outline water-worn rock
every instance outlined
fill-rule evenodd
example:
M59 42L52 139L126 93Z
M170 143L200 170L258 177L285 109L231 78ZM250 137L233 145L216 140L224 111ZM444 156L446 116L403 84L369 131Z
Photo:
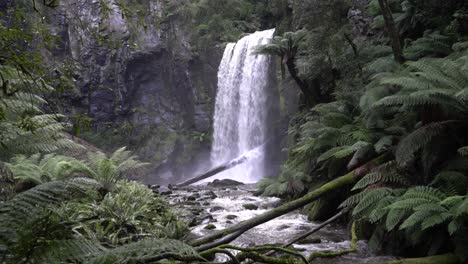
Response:
M213 199L217 198L217 196L213 191L209 190L208 192L207 190L204 194L205 197L206 195L209 199Z
M317 244L321 243L321 238L317 237L308 237L310 238L306 238L301 240L296 243L298 244Z
M224 210L226 209L220 206L216 206L212 208L210 208L209 212L215 212L223 210Z
M213 224L209 224L205 226L204 229L211 230L216 229L216 226Z
M258 208L259 207L255 204L249 203L244 204L242 205L245 209L250 210L257 210Z
M212 182L208 183L208 186L215 187L228 187L235 186L244 185L244 183L229 179L227 179L219 180L217 179Z
M283 225L282 225L276 228L277 231L280 231L290 228L290 225L285 224Z
M161 186L158 191L160 192L158 193L162 195L166 195L166 196L171 194L173 193L172 190L171 190L168 188L164 186Z
M232 220L238 218L238 216L236 215L228 215L227 214L226 219Z

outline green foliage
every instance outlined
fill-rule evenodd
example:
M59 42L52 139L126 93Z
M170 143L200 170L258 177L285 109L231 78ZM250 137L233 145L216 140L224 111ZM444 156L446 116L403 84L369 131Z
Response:
M63 214L69 216L69 220L78 219L91 219L88 221L74 224L73 229L75 233L84 238L97 241L105 245L115 245L122 244L148 237L161 238L173 238L177 239L186 233L186 227L183 223L178 221L175 215L169 210L169 206L166 201L159 197L154 195L151 190L139 183L135 182L119 182L113 192L107 193L101 201L92 201L88 203L79 202L67 204L63 209Z
M266 44L257 46L254 53L259 54L263 54L279 56L281 59L281 67L283 78L285 73L284 64L288 63L289 60L294 61L299 51L299 47L306 36L306 31L301 30L294 32L286 32L281 36L275 36L270 44Z
M8 157L15 153L23 153L27 154L39 152L53 152L65 148L75 148L79 147L64 135L63 130L68 127L67 123L60 121L64 117L61 115L44 113L41 108L45 102L41 95L44 93L50 92L54 89L49 86L40 78L34 78L15 68L0 65L0 87L2 87L0 94L0 156L4 157Z
M86 192L86 190L95 186L95 182L87 179L79 178L69 181L58 181L46 183L24 192L17 195L12 199L2 204L0 212L0 250L3 254L0 254L2 262L11 263L30 263L32 259L40 259L49 246L49 240L54 239L62 239L71 235L71 231L66 231L60 221L58 216L54 209L58 207L62 202L84 196Z
M257 185L259 193L260 193L266 196L288 197L295 197L303 194L309 181L308 176L302 172L298 171L292 167L285 164L282 168L280 176L277 178L265 178L260 181Z
M98 189L100 185L93 180L85 178L76 178L66 181L56 181L45 183L17 195L12 199L2 204L0 212L0 262L5 263L130 263L152 259L161 259L199 258L194 249L177 240L168 239L170 237L179 238L186 233L186 227L170 210L166 202L153 194L151 190L136 182L120 182L115 191L106 195L103 200L99 200Z
M31 182L37 185L51 181L64 180L76 173L82 172L86 171L86 167L82 162L70 157L60 155L52 154L43 155L39 154L35 154L29 157L22 155L15 156L10 163L6 163L7 168L11 170L14 179L19 182Z
M288 9L288 3L284 0L265 1L243 0L197 0L195 1L175 1L169 4L165 16L167 21L175 18L180 21L187 21L187 24L193 27L192 31L194 32L192 39L193 45L197 50L202 51L209 50L214 43L230 42L237 41L242 34L249 33L262 29L273 28L275 22L286 16Z
M115 151L109 156L102 152L88 153L88 162L86 172L88 172L90 177L101 183L102 187L105 192L111 191L116 183L120 180L127 178L129 173L133 172L149 164L148 163L144 163L137 160L137 156L134 156L131 151L126 150L126 147L122 147Z

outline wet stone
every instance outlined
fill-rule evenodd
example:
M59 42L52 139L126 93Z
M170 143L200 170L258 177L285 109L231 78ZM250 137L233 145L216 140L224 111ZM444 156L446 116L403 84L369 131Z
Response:
M290 228L290 226L286 224L282 224L284 225L281 225L275 229L278 231L280 231Z
M212 208L208 211L211 212L215 212L224 210L226 209L220 206L216 206Z
M234 215L227 215L226 218L230 220L232 220L238 218L238 216Z
M321 238L317 237L309 237L311 238L306 238L301 240L296 243L299 244L303 244L301 245L308 244L318 244L322 242Z
M224 187L235 186L244 185L244 183L229 179L227 179L219 180L217 179L212 182L208 183L208 186L215 187Z
M254 204L250 203L247 203L242 205L245 209L250 210L257 210L258 208L258 206Z
M204 229L209 230L217 229L215 228L217 227L213 224L209 224L205 226Z

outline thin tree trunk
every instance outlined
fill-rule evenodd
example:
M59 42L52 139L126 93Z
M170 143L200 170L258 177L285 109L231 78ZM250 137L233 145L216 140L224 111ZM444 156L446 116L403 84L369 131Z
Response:
M388 4L387 0L378 0L379 2L380 7L385 23L386 30L391 41L391 44L394 55L395 60L399 63L401 64L405 62L401 45L400 36L398 31L395 25L392 12Z
M371 161L370 161L349 173L333 180L310 192L301 198L291 201L280 206L265 213L222 230L216 232L210 235L190 241L191 246L200 246L224 237L233 233L239 234L237 232L244 233L250 229L290 212L301 208L306 205L331 192L336 191L338 188L353 184L362 176L368 173L369 170L382 163L387 159L387 155L383 155ZM237 237L235 235L232 240L229 241L223 240L224 243L229 243Z
M306 82L301 79L298 75L298 73L294 63L294 59L288 59L286 63L289 72L292 77L298 85L303 94L305 98L306 104L310 106L316 105L320 98L320 94L316 91L314 89L310 89Z

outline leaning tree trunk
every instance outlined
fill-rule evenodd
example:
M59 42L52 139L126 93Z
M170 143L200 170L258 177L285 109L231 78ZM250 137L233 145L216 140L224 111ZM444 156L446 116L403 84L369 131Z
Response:
M216 232L210 235L194 240L189 243L193 246L196 246L198 251L206 250L212 247L218 246L221 244L229 243L248 230L273 219L300 208L337 189L354 183L362 176L366 174L377 165L382 163L387 159L387 155L383 155L363 165L349 173L325 184L313 191L298 199L291 201L280 206L265 213L222 230ZM220 242L215 240L220 239ZM204 245L209 243L209 246Z
M290 74L297 84L302 92L304 96L306 105L311 106L313 106L319 102L320 98L320 92L308 86L306 82L299 77L297 70L295 66L294 60L295 59L291 58L286 61L286 63L287 67Z
M388 4L388 0L378 0L380 7L385 23L385 27L389 37L391 41L391 44L394 55L395 60L399 63L401 64L405 62L405 60L402 49L401 45L400 36L398 31L395 25L392 12Z

